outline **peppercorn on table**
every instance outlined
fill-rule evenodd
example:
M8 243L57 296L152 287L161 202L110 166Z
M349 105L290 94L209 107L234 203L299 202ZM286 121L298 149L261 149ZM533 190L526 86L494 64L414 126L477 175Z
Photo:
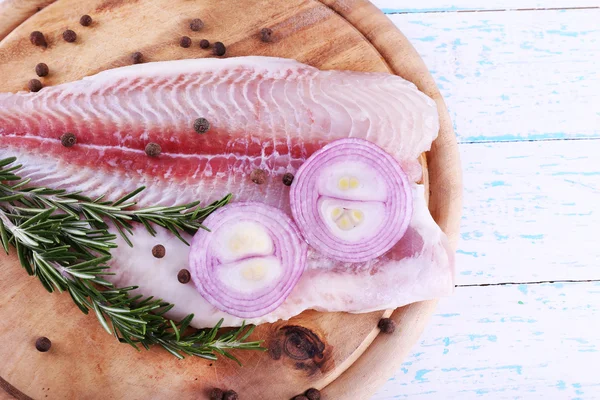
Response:
M412 42L432 73L447 103L459 143L464 179L464 204L457 258L457 289L454 297L441 300L429 326L403 365L372 399L376 400L401 399L422 400L455 399L600 399L600 380L594 366L598 364L600 333L596 327L600 312L600 251L595 239L600 220L600 160L600 77L597 66L600 61L600 3L596 0L457 0L453 1L427 0L416 3L394 0L374 1Z

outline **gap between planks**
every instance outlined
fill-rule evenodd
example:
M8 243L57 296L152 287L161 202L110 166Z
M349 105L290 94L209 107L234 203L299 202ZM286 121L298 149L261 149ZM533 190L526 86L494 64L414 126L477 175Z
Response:
M557 10L580 9L588 9L597 8L599 5L596 0L425 0L411 3L399 0L370 0L385 13L390 14L442 13L455 12L468 12L491 11L495 12L510 11L534 11Z
M467 287L474 287L497 286L524 285L548 284L563 283L581 283L596 282L600 282L600 279L589 279L587 280L557 280L535 281L511 282L488 283L476 284L463 284L455 285L456 288Z
M518 8L496 9L484 9L462 10L432 10L410 11L396 11L390 10L386 11L384 8L384 12L386 15L403 14L413 14L448 13L477 13L496 12L519 11L544 11L575 10L579 10L600 9L600 6L591 6L587 7L567 7L545 8Z
M585 137L581 138L556 138L534 139L530 139L508 140L494 140L472 141L467 141L459 142L460 145L462 145L492 144L496 143L500 144L504 143L517 142L561 142L568 141L589 141L600 140L600 137Z

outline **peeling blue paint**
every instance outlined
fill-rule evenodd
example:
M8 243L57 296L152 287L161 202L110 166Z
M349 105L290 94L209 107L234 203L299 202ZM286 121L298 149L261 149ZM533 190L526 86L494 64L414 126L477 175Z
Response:
M424 36L426 37L416 38L412 38L415 40L426 42L432 42L436 40L436 37L434 36Z
M561 172L556 172L551 175L554 176L573 175L588 176L596 176L600 175L600 171L586 172L569 172L563 171Z
M505 240L509 239L509 235L503 235L498 232L494 231L494 236L495 236L497 240Z
M419 20L412 20L408 22L416 25L426 26L430 26L432 25L431 23L427 23L423 21Z
M550 34L554 34L562 36L575 37L576 37L580 34L577 32L573 32L557 30L547 30L546 33Z
M522 293L526 295L528 292L528 286L526 284L522 284L518 286L518 290Z
M544 238L544 234L537 234L533 235L520 235L521 238L528 239L537 240L542 239Z
M417 371L414 378L416 381L423 382L428 381L424 377L427 373L432 372L432 370L426 369L422 369Z
M468 252L461 250L457 250L456 253L459 254L468 255L473 257L478 258L479 256L477 252Z

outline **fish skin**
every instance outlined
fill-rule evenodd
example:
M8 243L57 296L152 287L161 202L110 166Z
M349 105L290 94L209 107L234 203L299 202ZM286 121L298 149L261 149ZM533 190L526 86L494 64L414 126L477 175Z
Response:
M307 157L327 143L343 137L362 137L374 142L396 158L415 183L422 176L417 156L429 149L440 128L435 103L402 78L389 74L340 71L322 71L292 60L262 57L189 60L142 64L106 71L76 82L45 88L36 93L0 94L0 158L16 156L23 167L21 175L37 185L83 192L92 198L106 193L105 200L114 200L143 185L148 188L139 196L139 205L175 205L200 199L208 203L233 192L235 201L259 201L289 212L289 188L280 181L284 172L294 173ZM422 187L414 184L415 211L407 235L387 254L366 264L341 264L311 251L306 272L286 302L271 314L250 321L256 323L287 319L305 309L358 312L395 307L448 294L453 290L454 260L443 234L428 213ZM140 286L140 292L176 303L169 316L176 318L195 312L194 327L212 326L223 316L226 326L240 325L240 320L213 308L189 285L182 285L175 279L178 271L186 266L188 249L168 232L160 230L156 239L137 227L132 250L120 240L112 265L115 284ZM200 116L209 119L212 128L202 136L193 131L193 121ZM256 168L264 169L268 176L266 184L255 185L248 176ZM167 247L167 256L161 260L151 258L151 248L159 242ZM163 152L157 157L148 157L143 150L150 141L160 144ZM66 132L76 133L77 145L65 149L59 139Z

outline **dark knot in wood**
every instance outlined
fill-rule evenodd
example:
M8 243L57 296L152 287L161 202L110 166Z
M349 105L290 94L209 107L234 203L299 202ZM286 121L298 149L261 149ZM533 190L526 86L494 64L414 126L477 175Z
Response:
M291 325L281 328L284 334L282 351L285 355L292 359L301 361L311 359L319 359L323 358L323 352L325 349L325 345L313 331L300 326Z

